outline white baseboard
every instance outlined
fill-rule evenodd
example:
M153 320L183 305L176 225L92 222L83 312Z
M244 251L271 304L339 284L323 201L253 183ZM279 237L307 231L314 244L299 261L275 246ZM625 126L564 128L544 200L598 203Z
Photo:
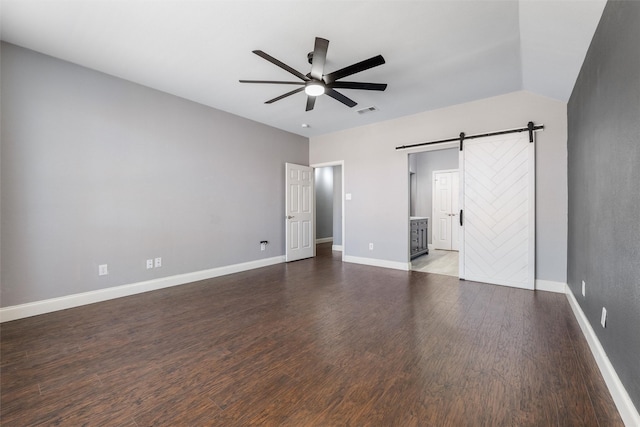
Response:
M622 419L626 426L640 426L640 415L635 407L603 348L598 338L572 292L567 285L566 295L575 316L589 345L589 346Z
M566 293L567 286L566 283L535 279L535 290L539 291L543 291L559 293Z
M75 307L146 292L230 274L285 262L285 256L278 256L269 258L194 272L140 282L55 298L18 305L0 308L0 323L4 322Z
M332 245L332 250L335 251L343 251L343 246L341 245Z
M325 238L320 238L315 240L316 244L326 243L333 242L333 237L327 237Z
M352 263L388 268L402 270L406 271L410 271L411 267L411 263L401 262L396 262L392 261L359 257L345 255L343 258L343 261Z

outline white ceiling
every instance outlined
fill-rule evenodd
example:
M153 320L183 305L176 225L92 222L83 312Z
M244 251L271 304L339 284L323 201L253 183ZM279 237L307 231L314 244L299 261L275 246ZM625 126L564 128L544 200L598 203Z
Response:
M402 1L310 0L300 1L264 0L260 1L180 0L1 0L0 36L3 40L307 137L520 90L525 90L567 102L605 4L605 0ZM314 111L305 112L305 96L302 92L266 106L263 102L291 90L292 86L241 84L237 79L297 80L291 75L250 52L259 48L305 74L311 69L305 57L312 50L316 35L330 40L325 74L382 53L387 63L343 80L388 83L386 92L342 90L359 104L351 109L326 96L318 98ZM379 111L360 115L355 110L375 105Z

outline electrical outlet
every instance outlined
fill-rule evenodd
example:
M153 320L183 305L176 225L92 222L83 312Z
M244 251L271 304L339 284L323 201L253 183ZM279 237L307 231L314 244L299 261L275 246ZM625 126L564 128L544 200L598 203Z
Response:
M586 295L586 285L584 280L582 280L582 296L585 297Z
M369 243L369 249L371 252L374 248L374 244L373 243Z
M108 275L108 266L107 264L103 264L98 266L98 275L101 276Z
M154 267L156 267L157 268L162 266L162 258L160 257L156 257L154 261Z
M602 308L601 324L604 329L606 326L606 322L607 312L605 307Z
M265 251L266 249L267 241L261 241L260 243L260 247L261 251Z
M154 267L154 263L153 259L147 259L146 262L146 268L148 269L152 269Z

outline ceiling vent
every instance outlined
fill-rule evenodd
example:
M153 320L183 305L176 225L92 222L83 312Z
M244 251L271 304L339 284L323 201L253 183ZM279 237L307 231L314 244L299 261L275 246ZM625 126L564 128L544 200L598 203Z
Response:
M378 108L374 106L369 106L371 107L368 107L358 110L357 111L358 114L365 114L373 112L378 111Z

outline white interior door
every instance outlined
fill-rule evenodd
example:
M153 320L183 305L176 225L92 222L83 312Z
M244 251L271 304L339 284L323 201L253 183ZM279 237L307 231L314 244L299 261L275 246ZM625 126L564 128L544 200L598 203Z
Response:
M433 185L432 200L433 208L432 237L434 249L454 250L458 250L459 244L459 226L458 222L459 212L458 208L459 204L458 198L459 178L457 170L449 170L445 171L433 171Z
M314 218L314 177L313 168L296 164L286 163L286 191L286 205L285 209L286 221L286 252L285 257L287 262L298 260L315 256Z
M463 222L460 252L460 277L464 279L528 289L534 289L535 273L535 146L528 139L528 133L497 136L464 141L463 149L460 153L460 165L461 169Z

